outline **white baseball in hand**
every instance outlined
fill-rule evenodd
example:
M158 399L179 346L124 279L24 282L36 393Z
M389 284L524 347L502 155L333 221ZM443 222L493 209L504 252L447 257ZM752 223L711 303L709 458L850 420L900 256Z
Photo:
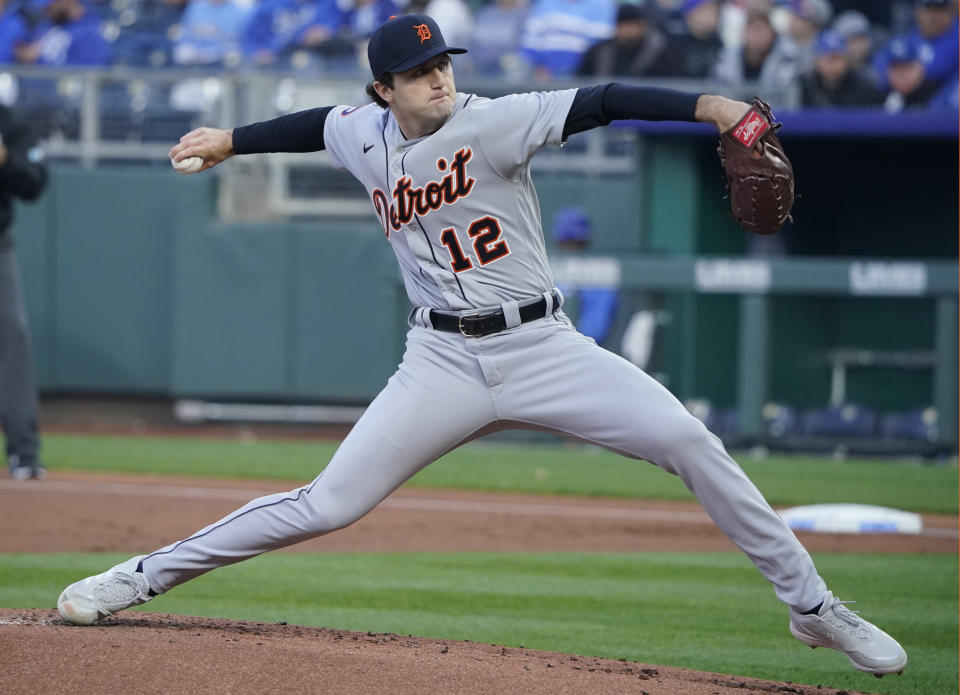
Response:
M187 157L179 161L171 160L171 164L176 171L182 174L192 174L198 172L202 167L204 163L203 158L195 156Z

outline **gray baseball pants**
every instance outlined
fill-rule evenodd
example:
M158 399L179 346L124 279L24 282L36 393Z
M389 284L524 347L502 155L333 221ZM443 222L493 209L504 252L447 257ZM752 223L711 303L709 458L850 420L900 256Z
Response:
M312 483L289 492L261 497L192 536L148 555L141 565L154 592L161 593L209 570L339 529L357 521L420 469L461 444L493 430L521 427L548 431L591 442L634 459L643 459L681 477L720 529L742 550L773 585L780 600L797 610L807 610L822 601L826 588L806 550L714 436L664 387L629 362L596 346L592 340L576 332L561 312L482 339L468 338L416 325L409 331L403 362L342 443L323 472Z
M19 268L14 249L0 251L0 420L5 436L7 457L18 455L21 464L32 465L37 459L39 447L37 428L37 396L30 339Z

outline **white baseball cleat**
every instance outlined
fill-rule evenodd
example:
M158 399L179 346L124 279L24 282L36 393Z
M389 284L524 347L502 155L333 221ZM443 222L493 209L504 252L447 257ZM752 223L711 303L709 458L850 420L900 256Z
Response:
M58 611L64 621L77 625L92 625L102 618L123 609L144 603L153 597L149 594L150 588L144 574L136 571L139 563L145 556L136 556L100 574L89 577L68 586L61 594L58 600Z
M818 613L809 615L790 611L790 630L797 639L813 648L824 647L835 649L846 655L855 668L873 674L879 678L888 673L902 673L907 663L907 654L900 644L885 632L848 609L844 604L854 602L838 600L828 592Z

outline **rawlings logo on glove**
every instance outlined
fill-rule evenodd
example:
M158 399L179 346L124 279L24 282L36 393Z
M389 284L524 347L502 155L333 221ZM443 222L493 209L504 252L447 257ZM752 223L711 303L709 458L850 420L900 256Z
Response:
M789 218L794 200L794 178L792 166L775 134L781 124L775 124L769 106L758 98L754 98L752 106L735 127L721 134L718 152L725 174L725 184L730 200L734 218L744 230L759 234L768 235L777 232Z
M768 130L770 126L766 119L758 112L751 110L733 130L731 134L747 147L753 147L758 137Z

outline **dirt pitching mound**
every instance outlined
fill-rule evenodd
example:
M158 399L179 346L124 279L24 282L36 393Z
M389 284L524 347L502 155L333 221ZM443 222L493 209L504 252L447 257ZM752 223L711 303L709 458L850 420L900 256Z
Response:
M393 695L564 695L568 694L641 695L743 695L751 692L802 695L843 695L846 691L552 652L388 634L360 633L322 628L145 613L129 613L111 618L92 628L62 624L55 610L0 610L0 653L4 654L3 692L13 695L48 693L92 694L134 692L138 695L188 693L245 695L277 692L358 695L387 692Z

